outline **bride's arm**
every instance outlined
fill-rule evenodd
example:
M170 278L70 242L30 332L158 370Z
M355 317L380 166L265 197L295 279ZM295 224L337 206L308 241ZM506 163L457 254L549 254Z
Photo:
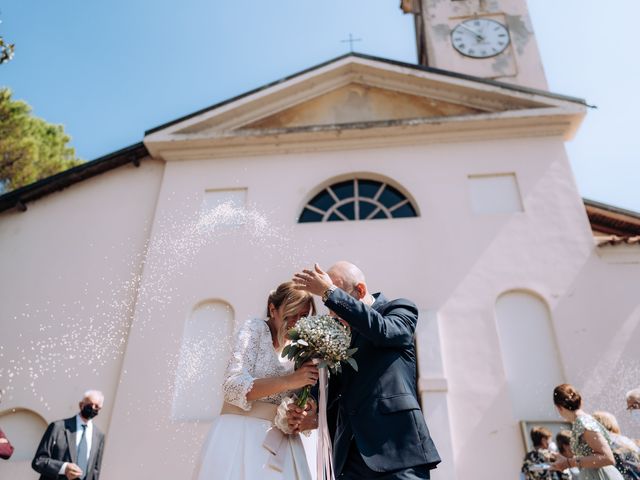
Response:
M246 323L238 333L231 357L228 364L223 385L224 397L225 401L248 411L252 408L251 402L281 392L301 388L306 385L312 385L317 381L318 375L317 369L312 365L305 365L291 374L279 377L267 378L255 378L253 374L258 358L258 354L261 336L265 334L270 335L264 328L260 320L251 320Z
M223 384L224 400L229 403L248 411L252 406L247 395L252 389L256 380L252 374L255 370L259 348L260 338L263 332L256 320L250 320L245 323L238 332L236 338L226 371Z
M285 391L294 390L310 385L314 385L318 378L318 372L316 366L309 362L300 368L292 373L284 376L270 378L254 379L253 386L246 395L247 401L252 401Z

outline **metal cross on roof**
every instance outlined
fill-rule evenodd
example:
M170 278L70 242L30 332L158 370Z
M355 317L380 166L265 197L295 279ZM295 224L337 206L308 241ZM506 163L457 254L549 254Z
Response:
M344 40L341 40L341 43L347 43L347 41L350 45L350 52L352 52L354 51L353 47L353 43L356 42L362 41L362 39L360 38L354 38L352 34L350 32L349 34L349 38Z

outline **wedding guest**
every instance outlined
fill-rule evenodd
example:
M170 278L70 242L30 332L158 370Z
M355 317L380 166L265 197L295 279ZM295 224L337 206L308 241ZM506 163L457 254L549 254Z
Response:
M4 459L8 459L12 456L14 449L2 430L0 428L0 458Z
M527 480L570 480L571 477L563 472L550 470L550 465L555 459L555 455L550 451L549 447L553 433L545 427L535 426L530 430L530 437L533 444L533 449L526 454L521 471Z
M582 399L578 391L572 386L568 384L562 384L555 388L553 394L553 401L560 416L572 424L571 431L571 448L575 457L569 458L559 454L556 461L551 465L552 469L560 471L573 467L580 468L582 480L625 480L615 466L615 459L612 452L610 436L606 429L582 409Z
M12 456L14 449L13 447L2 430L0 428L0 459L8 459ZM0 389L0 401L1 403L3 391Z
M561 430L556 436L556 444L559 450L560 454L568 458L572 458L574 456L570 446L571 436L571 431L567 430ZM580 477L580 472L578 468L574 467L565 470L563 471L569 473L571 480L578 480Z
M637 418L637 422L640 423L640 413L633 413L636 412L640 412L640 387L629 391L626 395L627 409L632 412L632 417Z
M104 435L93 423L92 419L97 415L103 406L104 398L103 394L95 389L85 392L82 399L79 403L79 413L72 417L54 422L49 425L41 440L32 463L32 468L41 475L39 480L57 480L64 477L68 479L99 480L104 442Z
M630 413L632 420L636 427L635 431L636 435L635 440L638 445L640 445L640 387L629 391L626 395L627 409Z
M626 480L636 480L640 479L640 447L631 439L621 434L617 420L613 414L603 411L593 412L593 416L609 433L612 441L611 445L616 461L616 466Z

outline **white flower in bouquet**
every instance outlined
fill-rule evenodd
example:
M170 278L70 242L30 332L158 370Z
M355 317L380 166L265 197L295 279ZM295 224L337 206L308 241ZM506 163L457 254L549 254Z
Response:
M358 367L356 361L352 357L358 348L349 348L351 341L351 334L349 328L334 318L328 315L314 315L301 318L288 333L291 343L283 349L282 356L294 361L296 368L311 360L317 359L319 368L328 368L334 374L341 371L341 363L346 362L357 371ZM306 403L311 388L307 386L303 391L297 403L302 408Z

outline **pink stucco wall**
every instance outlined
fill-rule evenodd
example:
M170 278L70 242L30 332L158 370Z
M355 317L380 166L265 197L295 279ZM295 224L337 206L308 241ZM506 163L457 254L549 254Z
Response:
M74 415L84 390L96 388L105 392L105 406L95 423L107 432L121 373L122 358L136 294L134 284L141 268L164 164L153 160L144 160L139 168L125 166L93 178L29 204L27 212L8 211L0 215L0 262L2 266L3 286L0 290L0 388L6 390L0 408L0 415L10 413L13 408L26 409L35 412L47 422ZM30 467L30 461L17 464L13 461L0 463L0 477L19 479L38 478ZM31 457L35 452L36 442L25 455Z
M193 305L208 298L224 299L234 307L237 321L262 313L266 292L297 269L316 260L325 265L345 257L362 266L373 289L414 299L422 309L437 310L440 320L446 381L449 385L450 431L434 433L450 436L458 478L478 477L478 465L498 452L506 459L486 474L506 479L517 472L523 451L516 419L511 418L493 312L496 299L505 290L524 288L538 293L551 307L555 327L595 322L591 316L556 315L556 304L569 295L572 285L591 282L584 266L598 261L588 223L560 138L544 138L379 149L172 162L167 165L151 238L162 239L156 251L152 247L141 283L170 287L171 301L163 305L154 301L154 286L140 299L124 365L126 371L115 407L105 473L117 479L125 470L137 475L176 474L193 460L208 425L177 424L169 421L170 390L165 373L176 357L183 322ZM413 195L421 212L421 218L351 223L295 224L295 220L311 191L331 178L356 172L393 179ZM193 253L191 264L173 268L164 241L175 236L185 219L197 216L205 189L248 188L247 201L266 214L271 223L262 242L245 235L212 235L211 241ZM524 212L479 216L471 213L467 181L468 174L515 172L523 199ZM571 379L589 353L582 349L582 342L562 338L560 356ZM183 461L141 462L135 465L115 461L126 454L145 459L147 451L172 452ZM585 315L594 299L586 294L575 300ZM135 431L142 441L133 446L126 441ZM157 405L153 415L146 415L148 401ZM608 275L618 282L614 269ZM602 271L616 267L600 265Z
M638 301L633 288L640 274L640 261L632 255L627 263L610 263L596 248L560 137L475 142L179 161L165 164L145 161L139 169L124 167L33 203L26 213L6 213L0 222L3 264L14 284L2 292L4 360L11 348L25 349L24 359L33 361L39 355L28 351L32 343L54 338L52 349L65 357L55 373L37 380L35 395L24 372L15 379L10 397L1 407L26 406L50 420L73 414L79 393L86 387L103 388L108 399L97 424L109 432L103 471L104 479L188 477L209 424L171 420L173 380L184 324L194 306L205 300L223 300L233 307L236 323L263 313L266 292L299 268L317 261L326 266L339 259L349 259L364 268L371 289L415 300L422 312L433 312L438 320L441 358L443 383L423 382L426 415L434 427L435 441L448 446L446 460L458 478L515 478L523 451L517 420L511 413L493 311L499 294L516 288L534 292L548 303L565 373L589 396L587 407L607 408L622 416L617 393L631 387L609 373L628 369L639 361L631 346L638 341ZM411 194L419 209L420 218L381 221L296 224L296 219L312 191L338 177L355 174L393 180ZM125 290L115 298L125 306L126 353L81 369L68 357L69 340L54 341L70 319L77 319L79 333L91 331L86 319L105 322L105 292L121 291L114 284L140 274L138 290ZM193 235L191 228L198 218L205 190L247 188L247 206L263 215L266 221ZM515 172L524 211L504 214L480 215L472 213L467 175ZM486 469L487 459L502 458ZM549 402L549 396L541 393L540 402ZM431 365L420 365L425 376ZM51 408L43 407L42 394ZM147 237L151 243L144 258Z

